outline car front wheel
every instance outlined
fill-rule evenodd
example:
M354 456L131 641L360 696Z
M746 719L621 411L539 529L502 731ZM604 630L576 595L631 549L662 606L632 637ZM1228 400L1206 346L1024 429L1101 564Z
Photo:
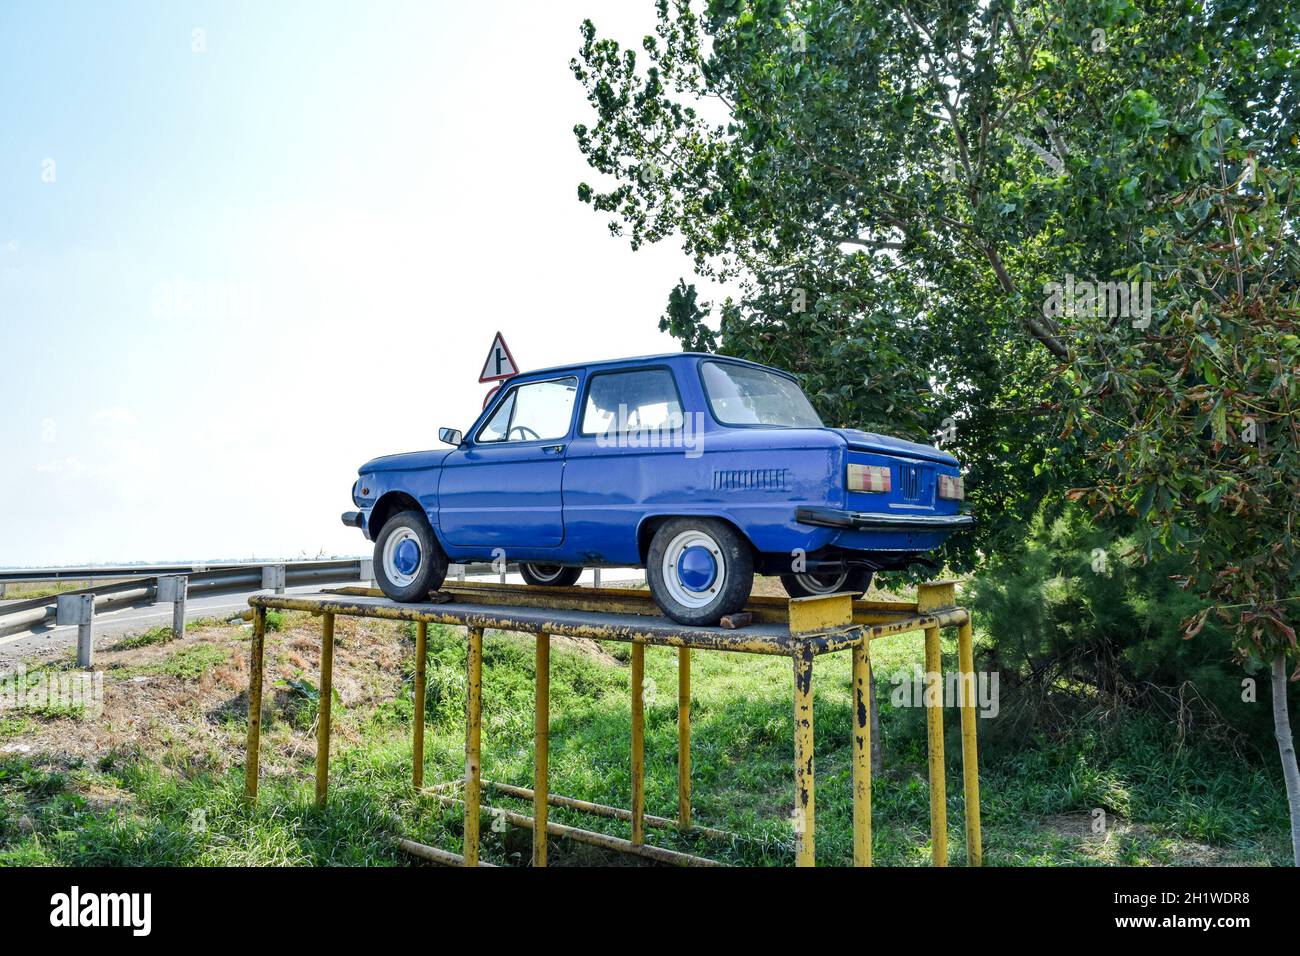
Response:
M568 567L559 565L532 563L520 564L520 574L528 585L542 586L565 587L575 585L584 570L580 567Z
M677 518L668 521L656 531L651 543L647 560L647 576L652 596L666 615L680 624L695 626L715 626L723 616L742 610L749 599L753 580L753 556L748 541L730 525L715 519Z
M407 510L394 515L385 522L375 543L374 556L374 572L381 589L389 599L405 603L421 601L443 584L449 563L424 515L414 510Z
M869 587L873 576L873 570L864 568L851 568L835 573L799 573L783 574L779 577L789 597L796 598L850 592L856 598L862 596Z

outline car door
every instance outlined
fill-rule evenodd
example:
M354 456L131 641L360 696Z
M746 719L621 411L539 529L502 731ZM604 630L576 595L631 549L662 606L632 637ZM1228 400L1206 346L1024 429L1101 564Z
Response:
M698 436L694 418L688 421L673 372L667 366L638 366L592 372L588 378L575 436L568 446L564 490L564 518L571 548L580 550L588 560L614 564L638 564L637 529L643 516L666 508L675 511L701 489L702 460Z
M453 546L505 550L508 558L560 546L564 538L562 495L566 449L570 435L579 380L576 374L511 386L477 434L444 460L439 487L439 527L446 540Z

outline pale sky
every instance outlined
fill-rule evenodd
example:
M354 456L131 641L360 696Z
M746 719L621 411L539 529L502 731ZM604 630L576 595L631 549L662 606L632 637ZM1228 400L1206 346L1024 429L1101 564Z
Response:
M576 200L576 183L592 177L575 145L571 126L592 117L567 64L578 48L581 19L635 46L653 24L653 0L572 0L473 2L50 2L0 1L0 486L0 566L362 554L369 545L339 522L359 463L379 454L434 447L438 426L467 427L487 392L476 380L495 331L503 332L521 368L673 350L678 346L656 327L672 285L692 269L674 240L634 253L607 233L605 218Z

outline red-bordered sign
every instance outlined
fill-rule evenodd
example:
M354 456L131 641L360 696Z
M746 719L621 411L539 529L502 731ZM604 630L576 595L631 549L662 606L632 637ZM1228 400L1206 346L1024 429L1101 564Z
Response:
M501 388L500 383L489 390L483 402L482 408L486 409Z
M510 377L518 372L518 367L501 333L497 331L479 379L480 383L500 380Z

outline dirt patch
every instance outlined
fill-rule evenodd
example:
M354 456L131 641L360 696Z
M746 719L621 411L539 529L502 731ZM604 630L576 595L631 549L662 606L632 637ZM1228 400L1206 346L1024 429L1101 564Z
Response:
M19 732L4 742L32 756L46 756L64 765L134 758L134 754L173 755L189 768L219 772L243 763L250 627L231 625L189 630L185 639L98 654L96 669L103 674L102 706L99 713L66 718L31 715ZM315 685L319 678L320 624L308 615L293 615L282 631L267 633L264 692L264 764L300 760L302 752L312 753L310 728L297 727L287 718L295 702L289 681ZM397 695L402 681L402 661L411 654L400 625L341 618L337 619L334 685L339 699L346 707L366 708ZM106 805L122 799L118 794L85 795Z

